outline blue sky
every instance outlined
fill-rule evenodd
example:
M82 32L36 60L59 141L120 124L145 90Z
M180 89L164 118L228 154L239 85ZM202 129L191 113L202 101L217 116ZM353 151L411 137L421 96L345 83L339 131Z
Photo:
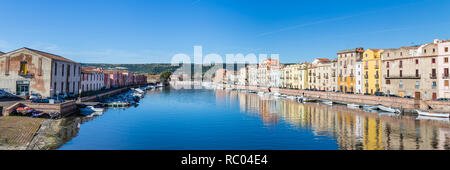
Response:
M311 61L315 58L335 58L337 51L361 46L365 48L391 48L429 42L436 38L450 39L450 1L446 0L322 0L313 1L249 0L77 0L0 0L0 51L6 52L23 47L29 47L61 55L80 62L89 63L169 63L173 55L179 53L193 54L193 45L203 45L203 54L216 53L223 55L230 53L266 53L270 54L275 53L280 55L280 60L284 63Z

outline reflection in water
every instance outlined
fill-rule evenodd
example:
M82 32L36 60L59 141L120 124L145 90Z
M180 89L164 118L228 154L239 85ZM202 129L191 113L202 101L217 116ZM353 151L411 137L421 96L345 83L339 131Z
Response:
M416 120L416 117L410 116L398 116L380 115L376 113L350 109L345 106L328 106L320 104L303 104L289 100L271 100L270 97L253 94L240 93L235 91L226 91L218 90L216 93L216 100L217 104L227 104L232 105L236 102L239 102L240 110L243 113L258 115L262 120L266 127L275 126L281 121L289 123L294 129L308 129L313 131L315 136L327 136L335 138L338 143L339 149L346 150L430 150L436 149L444 150L450 150L450 125L448 122L431 120Z

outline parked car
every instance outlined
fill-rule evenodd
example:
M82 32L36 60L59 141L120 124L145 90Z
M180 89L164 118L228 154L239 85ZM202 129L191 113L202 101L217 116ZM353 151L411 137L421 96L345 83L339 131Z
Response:
M76 97L75 93L69 93L68 97L73 98L75 98Z
M63 93L59 95L59 98L65 99L69 97L67 94L68 93Z
M373 94L376 96L385 96L384 93L380 92L377 92Z
M413 97L409 96L404 96L403 98L407 99L411 99Z
M365 93L362 95L371 95L369 93Z
M393 97L400 98L400 96L392 94L386 95L388 97Z
M40 94L36 93L32 93L29 98L30 100L41 99L42 97Z
M49 100L47 99L34 99L33 98L32 103L49 103Z
M450 98L440 98L438 99L436 100L438 101L450 101Z

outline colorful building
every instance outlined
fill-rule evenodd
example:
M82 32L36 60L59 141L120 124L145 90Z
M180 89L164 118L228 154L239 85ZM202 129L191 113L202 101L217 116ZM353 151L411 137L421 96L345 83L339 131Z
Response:
M433 75L433 72L432 75L438 79L438 90L439 92L437 97L440 98L450 98L450 85L449 80L450 82L450 76L449 72L450 64L449 60L450 56L450 50L449 52L450 44L450 40L446 40L448 41L441 41L438 45L438 50L437 65L438 63L437 70L437 74Z
M347 92L354 93L355 91L355 81L356 83L355 74L355 68L356 63L361 61L363 56L364 50L363 48L355 48L357 49L344 50L340 51L337 53L338 57L338 67L337 65L338 74L337 83L338 91L349 93Z
M364 87L363 85L364 92L362 93L369 94L374 94L378 92L381 92L381 62L382 64L381 57L381 52L383 52L383 50L377 49L369 49L364 52L362 62L363 60L363 81Z

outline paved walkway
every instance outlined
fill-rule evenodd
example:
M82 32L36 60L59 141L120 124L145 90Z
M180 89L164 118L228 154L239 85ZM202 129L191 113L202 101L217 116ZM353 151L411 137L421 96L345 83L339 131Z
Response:
M44 119L40 119L25 117L8 116L6 117L0 117L0 149L7 149L13 147L19 147L26 146L33 138L35 134L39 129Z

